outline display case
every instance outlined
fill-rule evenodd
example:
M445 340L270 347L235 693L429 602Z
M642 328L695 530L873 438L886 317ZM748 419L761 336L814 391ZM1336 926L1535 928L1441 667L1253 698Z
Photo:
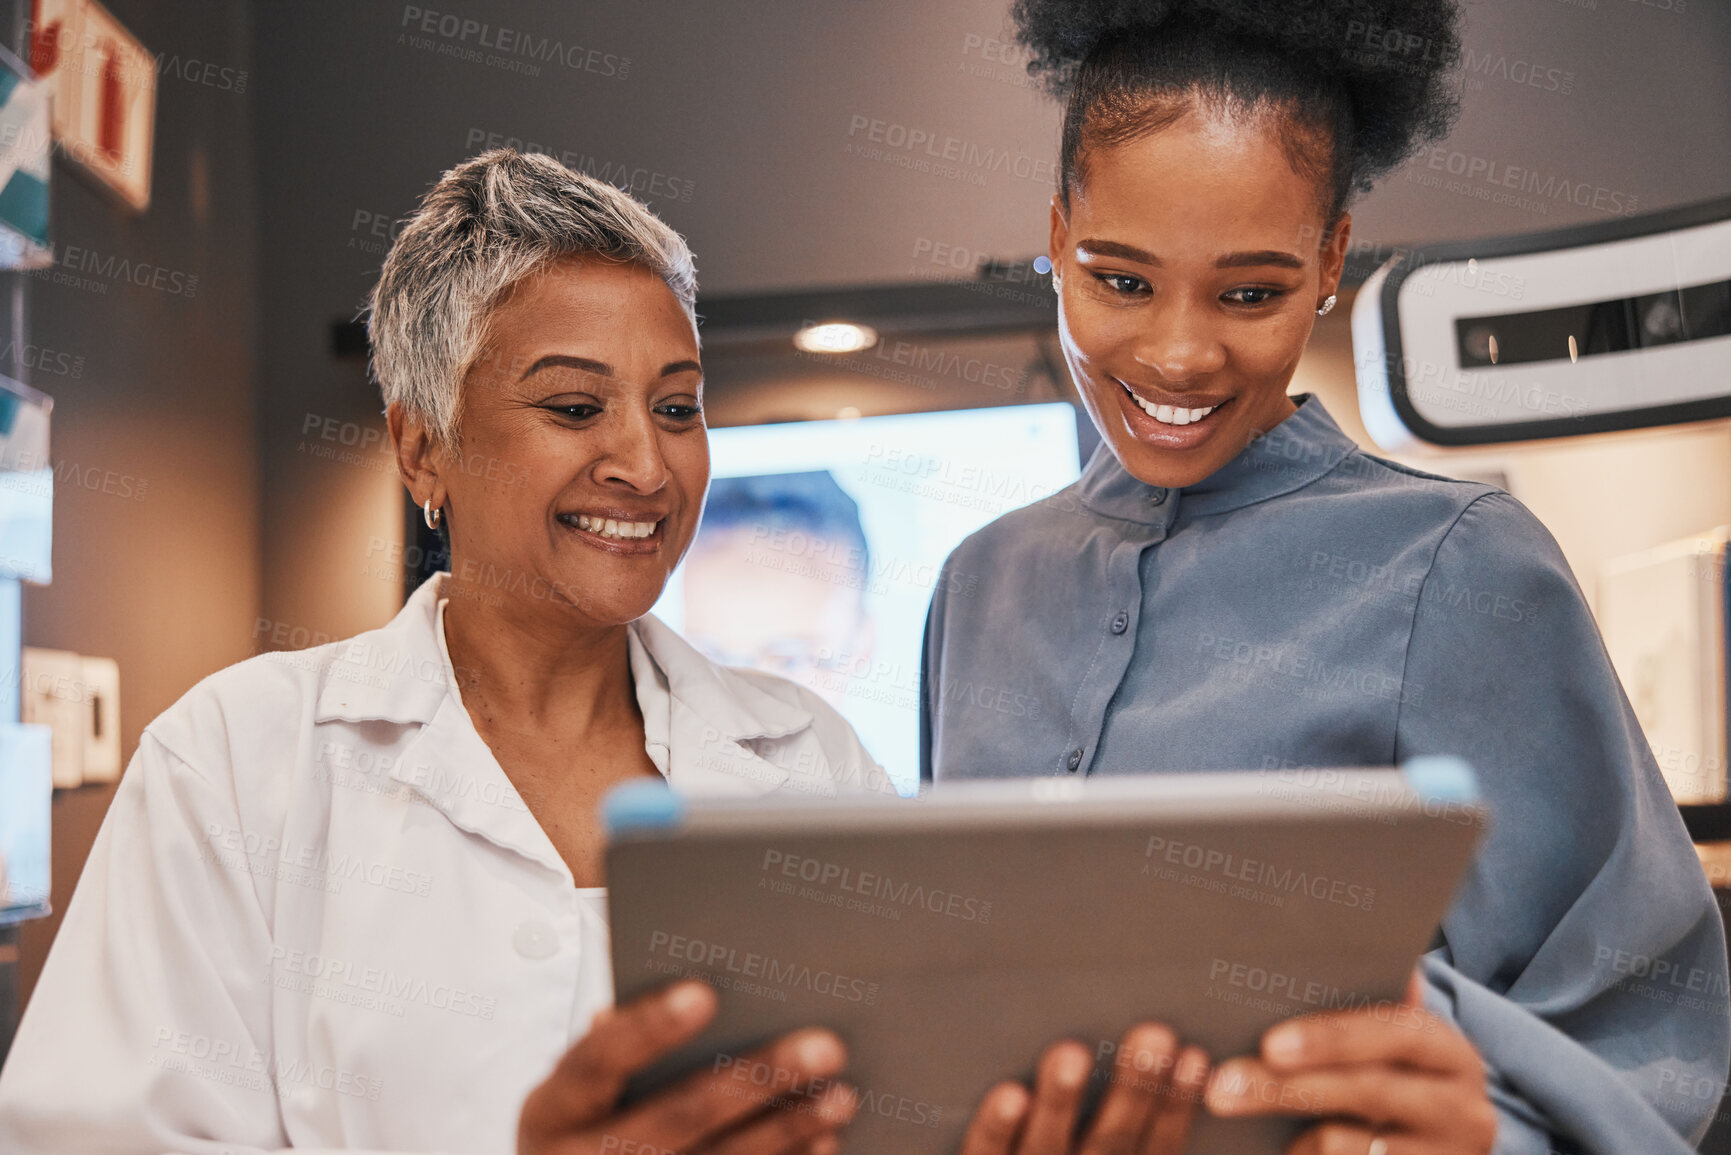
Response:
M22 681L21 646L22 581L45 583L51 578L52 503L54 478L49 456L49 420L53 402L45 395L9 378L0 377L0 926L48 913L51 782L51 742L47 727L19 724Z

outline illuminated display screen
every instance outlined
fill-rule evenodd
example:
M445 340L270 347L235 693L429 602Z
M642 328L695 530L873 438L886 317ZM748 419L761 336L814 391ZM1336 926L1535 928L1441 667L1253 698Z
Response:
M717 662L766 670L800 682L819 693L846 717L904 794L917 789L920 660L926 612L947 555L963 538L1003 513L1057 492L1079 475L1076 415L1070 404L1054 403L711 430L712 483L700 532L653 612Z

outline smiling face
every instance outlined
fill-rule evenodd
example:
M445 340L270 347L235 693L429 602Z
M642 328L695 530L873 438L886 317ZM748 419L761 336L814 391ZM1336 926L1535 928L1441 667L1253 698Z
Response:
M1173 488L1200 482L1295 410L1285 394L1323 299L1336 291L1351 223L1345 215L1326 236L1323 197L1314 178L1296 173L1282 146L1277 112L1230 116L1197 104L1172 125L1125 143L1091 150L1067 214L1054 199L1049 254L1061 279L1059 334L1068 364L1095 425L1127 471L1148 484Z
M432 500L450 513L453 581L483 599L520 596L578 615L589 625L612 625L632 621L650 610L695 534L708 481L709 457L701 403L702 373L693 325L663 281L644 267L592 258L564 260L516 285L489 318L487 351L464 380L458 452L433 459L437 480Z

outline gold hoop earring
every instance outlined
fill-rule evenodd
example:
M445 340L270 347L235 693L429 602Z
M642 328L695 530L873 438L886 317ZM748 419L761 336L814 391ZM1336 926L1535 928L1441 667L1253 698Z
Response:
M442 520L442 508L434 509L429 498L423 505L423 515L426 526L432 530L437 530Z
M1316 311L1318 316L1323 316L1330 312L1335 305L1336 301L1336 294L1331 294L1323 300L1323 301Z

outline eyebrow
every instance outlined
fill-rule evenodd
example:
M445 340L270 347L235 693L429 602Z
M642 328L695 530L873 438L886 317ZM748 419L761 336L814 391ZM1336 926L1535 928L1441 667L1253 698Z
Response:
M1277 250L1259 250L1226 254L1216 259L1215 268L1230 268L1274 266L1298 269L1304 268L1304 261L1293 253ZM1114 241L1089 238L1078 243L1077 249L1093 255L1126 259L1161 268L1164 264L1157 256L1134 246Z
M553 367L567 367L606 377L617 376L614 367L604 362L569 354L552 354L543 357L532 363L519 380L525 380L542 369ZM684 372L695 371L701 373L701 366L697 361L687 359L667 363L658 376L665 377Z

